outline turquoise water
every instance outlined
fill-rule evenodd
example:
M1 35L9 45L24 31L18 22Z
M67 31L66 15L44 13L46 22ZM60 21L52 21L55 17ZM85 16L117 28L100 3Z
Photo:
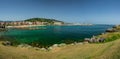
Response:
M9 29L9 30L5 32L1 32L0 35L1 33L1 37L5 37L7 39L11 41L14 41L18 43L22 43L33 44L38 44L44 46L49 46L54 44L65 43L71 43L77 41L83 41L84 38L89 38L93 36L94 35L98 35L105 32L105 30L112 27L111 25L94 25L92 26L41 26L43 27L39 26L38 28L45 28L47 29L33 30L15 29Z

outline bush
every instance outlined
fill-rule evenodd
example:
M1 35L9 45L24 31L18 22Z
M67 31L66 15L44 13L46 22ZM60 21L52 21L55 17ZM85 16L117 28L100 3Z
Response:
M112 33L114 34L110 34L105 40L105 42L114 41L112 40L120 39L120 33Z

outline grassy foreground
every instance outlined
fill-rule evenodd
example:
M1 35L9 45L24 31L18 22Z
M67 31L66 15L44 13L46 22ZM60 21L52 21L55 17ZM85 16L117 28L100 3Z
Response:
M0 59L119 59L120 57L120 52L119 48L120 50L120 44L119 46L120 42L120 39L116 40L115 40L111 42L96 44L81 44L73 45L69 45L62 47L57 47L50 51L41 51L30 48L31 49L25 48L16 47L8 46L2 46L4 45L0 44Z

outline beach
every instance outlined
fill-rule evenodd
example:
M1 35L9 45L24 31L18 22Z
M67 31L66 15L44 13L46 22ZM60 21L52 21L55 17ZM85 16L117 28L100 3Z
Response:
M41 26L47 26L45 25L22 25L18 26L7 26L7 28L21 28L30 27Z

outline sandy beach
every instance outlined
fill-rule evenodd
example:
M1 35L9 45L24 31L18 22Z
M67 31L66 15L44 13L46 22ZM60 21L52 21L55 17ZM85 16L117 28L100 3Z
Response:
M22 28L29 27L40 26L47 26L45 25L22 25L18 26L7 26L7 28Z

